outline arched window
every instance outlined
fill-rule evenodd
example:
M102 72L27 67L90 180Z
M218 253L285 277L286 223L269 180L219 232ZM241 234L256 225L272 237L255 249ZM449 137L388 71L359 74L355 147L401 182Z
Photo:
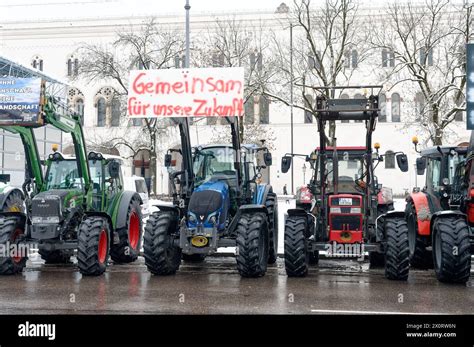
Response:
M401 99L399 94L397 93L393 93L391 97L391 110L392 122L400 122L401 120Z
M394 67L395 65L395 55L393 50L382 49L382 67Z
M380 113L378 118L379 120L379 122L386 122L387 120L387 111L386 102L386 98L385 94L380 94L379 99L379 103Z
M395 155L393 151L389 150L385 152L385 169L394 169L395 167Z
M116 127L120 126L120 99L119 101L118 97L114 97L112 101L111 108L111 116L112 114L111 121L111 126Z
M106 114L106 103L105 98L101 97L97 100L97 126L99 127L103 127L105 126Z
M417 92L415 95L415 121L419 122L419 121L423 119L423 117L425 110L425 98L422 92Z
M246 124L254 124L255 120L255 109L254 104L255 106L254 97L252 96L250 96L247 100L244 105L245 111L245 116L244 114Z
M260 95L259 106L259 114L260 124L269 124L269 102L268 98L262 95L261 97Z
M455 113L454 120L457 121L463 121L463 115L464 111L458 111ZM458 107L462 106L464 97L464 95L461 96L461 97L456 100L455 101L455 102Z
M67 76L69 77L73 77L78 75L79 67L79 60L72 55L68 58L67 63Z
M81 117L81 125L84 125L84 100L80 98L79 98L77 99L76 99L74 107L75 112Z
M361 94L359 93L354 95L354 99L367 99ZM356 120L353 122L357 123L361 123L363 121L361 120Z
M347 94L343 94L339 97L342 99L349 99L349 95ZM341 123L349 123L349 120L341 120Z
M37 69L41 71L43 71L43 59L38 56L35 56L33 60L32 59L32 64L33 68Z
M313 104L313 99L312 95L306 95L305 98L304 103L305 101L305 107L309 109L304 111L304 123L313 123L313 114L310 110Z

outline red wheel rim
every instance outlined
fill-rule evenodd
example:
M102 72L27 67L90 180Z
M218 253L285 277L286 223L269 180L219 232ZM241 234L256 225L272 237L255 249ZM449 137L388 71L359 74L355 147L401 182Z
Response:
M107 233L105 229L102 229L102 230L99 237L98 252L99 263L104 263L106 259L107 253L107 248L108 244L107 239Z
M22 234L23 234L23 230L21 229L16 229L12 235L11 242L15 242L18 237ZM13 262L18 263L22 260L23 257L19 255L18 254L19 250L17 245L17 255L11 257L13 261Z
M134 211L133 211L130 216L129 223L129 241L131 248L136 249L138 245L140 234L140 222L138 214Z

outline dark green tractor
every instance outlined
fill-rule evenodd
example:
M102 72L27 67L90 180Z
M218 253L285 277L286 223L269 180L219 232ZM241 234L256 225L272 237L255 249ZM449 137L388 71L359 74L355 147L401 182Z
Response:
M85 275L100 275L105 271L109 255L115 263L128 263L137 259L141 244L142 217L141 212L141 197L135 192L124 191L120 160L104 158L100 153L91 152L87 155L83 132L79 116L60 111L58 102L49 97L43 109L41 126L48 124L66 133L71 134L75 151L75 157L66 157L57 152L50 154L44 164L46 172L44 176L32 126L2 124L2 129L19 134L24 147L27 166L25 183L22 188L26 211L0 211L0 244L8 245L15 244L17 249L21 249L20 244L38 248L42 257L48 263L66 263L76 249L79 271ZM13 274L21 272L26 265L27 253L1 254L0 259L0 274Z

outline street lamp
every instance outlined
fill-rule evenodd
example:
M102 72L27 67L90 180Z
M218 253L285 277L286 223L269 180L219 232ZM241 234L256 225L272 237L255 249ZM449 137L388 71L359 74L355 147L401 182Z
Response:
M306 170L307 168L304 162L302 169L303 173L303 183L304 183L306 182L305 177Z

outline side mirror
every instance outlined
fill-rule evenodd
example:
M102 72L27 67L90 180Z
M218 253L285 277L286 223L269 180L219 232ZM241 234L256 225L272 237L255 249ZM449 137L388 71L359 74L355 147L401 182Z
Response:
M408 170L408 162L407 155L405 154L400 154L396 155L397 164L399 168L402 172L407 172Z
M264 162L266 166L271 166L272 164L272 154L269 152L265 152L263 156Z
M416 165L417 175L424 175L424 174L426 167L426 157L421 157L416 159Z
M0 174L0 182L7 184L10 182L11 176L10 174Z
M164 163L165 167L171 167L172 157L172 155L170 154L166 154L164 159Z
M114 178L118 178L120 175L120 163L116 161L113 161L109 163L109 169L108 167L110 177L116 179Z
M291 167L292 157L290 156L286 156L282 157L281 165L281 169L282 173L287 173L290 167Z

